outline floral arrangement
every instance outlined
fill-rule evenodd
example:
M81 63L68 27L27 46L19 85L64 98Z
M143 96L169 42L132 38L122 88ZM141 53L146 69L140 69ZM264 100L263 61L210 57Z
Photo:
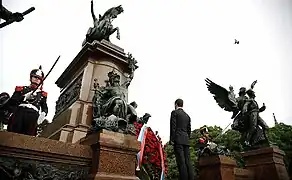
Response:
M151 176L150 179L153 180L158 180L161 178L162 168L162 159L160 153L160 147L162 148L163 160L165 169L164 170L164 175L166 176L168 168L167 167L167 163L165 150L165 146L162 146L161 138L159 137L157 132L155 133L152 131L150 127L148 127L147 135L146 136L144 150L142 160L142 167L147 173L147 174ZM142 123L135 122L136 133L137 139L139 135L143 125Z

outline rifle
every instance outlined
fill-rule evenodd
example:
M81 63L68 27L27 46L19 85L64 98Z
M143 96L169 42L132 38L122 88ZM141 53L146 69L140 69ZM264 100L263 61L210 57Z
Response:
M229 127L231 123L229 123L222 131L218 136L211 140L214 141L219 138L219 137L225 133L224 131Z
M58 56L57 60L56 60L51 68L44 78L41 82L37 87L37 88L33 90L31 94L32 94L42 85L44 81L48 76L51 72L52 70L53 69L60 58L60 56Z
M14 20L16 19L11 19L5 22L0 24L0 29L16 21ZM22 13L20 13L24 16L30 13L36 9L33 7L32 7L30 8Z

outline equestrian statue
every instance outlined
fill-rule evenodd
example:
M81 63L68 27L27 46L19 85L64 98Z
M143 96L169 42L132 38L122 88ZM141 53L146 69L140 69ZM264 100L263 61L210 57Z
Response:
M107 10L102 17L99 13L99 18L96 18L93 7L93 0L91 2L91 12L94 26L89 28L87 33L86 35L86 39L83 41L82 46L84 46L88 41L88 43L92 43L95 40L100 41L104 39L110 42L109 36L110 37L113 33L117 32L117 36L116 36L120 41L120 36L119 27L115 27L112 25L112 21L120 14L124 11L121 5L117 6L118 7L113 7Z

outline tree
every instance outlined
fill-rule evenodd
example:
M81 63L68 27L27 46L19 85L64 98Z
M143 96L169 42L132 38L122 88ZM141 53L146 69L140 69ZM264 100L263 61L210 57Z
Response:
M292 127L291 125L287 125L283 123L278 123L280 124L277 124L273 127L269 129L268 135L270 140L271 141L277 145L280 149L284 151L286 155L285 154L284 161L286 166L288 170L290 177L292 177Z
M168 172L167 179L176 180L177 180L179 175L175 157L174 151L172 146L168 143L166 145L165 151L166 150L168 166ZM197 140L202 136L199 131L199 129L196 129L192 131L190 141L190 153L191 161L193 162L193 166L195 171L196 176L198 176L198 171L197 166L198 162L197 149L195 148L197 143ZM222 129L218 126L213 126L215 127L210 126L208 127L211 138L212 137L217 137L222 131Z
M237 163L238 167L244 167L244 161L240 153L244 150L240 143L240 133L231 129L222 134L222 129L218 126L207 126L210 136L213 138L215 143L222 145L228 148L231 152L231 154L235 159ZM270 141L274 142L280 149L284 151L286 155L284 159L287 169L292 177L292 126L282 123L278 123L274 127L270 128L268 134ZM168 165L168 174L167 178L172 180L178 179L178 169L176 164L175 157L172 146L171 146L167 142L166 149ZM191 134L190 147L191 159L194 164L196 174L198 174L197 164L198 163L197 152L195 148L197 141L201 135L198 129L195 129Z

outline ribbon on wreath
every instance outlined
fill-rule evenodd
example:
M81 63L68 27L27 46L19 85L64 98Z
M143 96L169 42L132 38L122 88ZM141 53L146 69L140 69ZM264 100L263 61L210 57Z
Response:
M146 139L148 132L148 127L144 124L141 129L138 137L138 140L141 144L140 150L138 154L137 155L137 161L138 161L136 170L139 171L140 171L140 167L142 166L142 163L144 151Z
M159 149L161 160L161 170L162 168L160 180L165 180L165 167L163 155L163 151L162 144L160 142L159 137L158 139L157 135L155 135L157 139L160 144Z
M162 144L161 143L159 147L161 159L161 165L162 171L161 172L161 176L160 180L164 180L165 178L165 166L164 161L162 148Z

